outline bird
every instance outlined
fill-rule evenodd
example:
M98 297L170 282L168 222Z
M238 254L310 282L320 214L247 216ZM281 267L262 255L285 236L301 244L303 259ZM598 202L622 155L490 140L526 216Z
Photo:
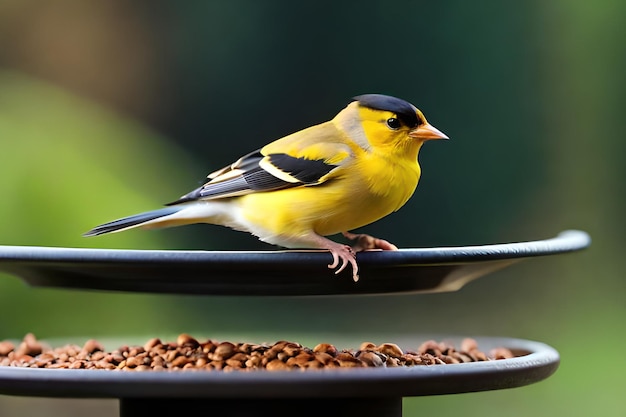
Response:
M288 248L301 248L328 250L332 256L332 262L327 266L338 274L350 264L354 282L359 280L359 269L355 253L366 250L398 250L396 246L388 241L364 234L356 234L349 231L372 223L400 209L414 193L421 175L417 154L425 141L449 138L427 121L423 113L411 103L395 97L381 94L365 94L354 97L333 119L283 137L243 156L230 165L209 174L204 184L162 208L126 217L100 225L86 232L83 236L94 236L136 228L156 228L201 223L216 224L251 233L264 242ZM336 242L326 237L341 234L351 241L351 245Z

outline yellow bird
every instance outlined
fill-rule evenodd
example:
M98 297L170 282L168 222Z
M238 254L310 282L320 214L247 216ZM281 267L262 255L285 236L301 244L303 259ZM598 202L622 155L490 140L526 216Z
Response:
M386 95L368 94L358 96L331 120L286 136L244 156L229 166L209 174L207 182L164 208L127 217L98 226L87 232L84 236L94 236L138 227L145 228L176 226L195 223L216 224L251 233L263 241L289 248L314 248L329 250L334 260L328 267L339 273L350 263L355 281L359 278L355 252L371 249L396 250L396 246L384 240L365 235L352 234L348 231L371 223L401 208L413 194L421 174L417 158L422 144L427 140L448 138L444 134L429 124L420 110L406 101ZM353 247L338 243L325 237L340 233L354 242Z

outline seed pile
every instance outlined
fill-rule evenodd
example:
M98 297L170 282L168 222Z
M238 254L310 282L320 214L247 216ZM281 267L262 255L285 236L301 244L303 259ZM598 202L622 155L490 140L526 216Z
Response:
M74 345L52 348L37 340L34 335L28 333L17 347L9 341L0 341L0 366L60 369L96 369L134 371L167 370L183 370L247 371L256 370L276 371L360 367L393 367L463 363L511 358L515 355L507 348L494 349L488 354L480 352L474 339L463 339L459 351L446 342L426 341L414 351L404 351L394 343L375 344L367 342L362 343L358 350L340 350L328 343L321 343L313 348L304 347L296 342L282 341L271 344L234 343L226 341L219 342L212 340L201 342L186 334L180 334L175 342L163 342L157 338L150 339L142 346L122 346L108 353L100 342L90 339L82 346Z

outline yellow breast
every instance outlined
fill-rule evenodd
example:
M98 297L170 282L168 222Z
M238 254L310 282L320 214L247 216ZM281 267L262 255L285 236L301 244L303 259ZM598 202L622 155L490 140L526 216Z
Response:
M267 235L288 235L297 236L312 231L324 236L354 229L371 223L397 210L411 197L418 183L420 172L417 162L393 163L375 155L360 155L351 166L347 166L331 180L318 186L300 187L271 192L250 194L241 197L240 205L244 217L253 224L262 226Z

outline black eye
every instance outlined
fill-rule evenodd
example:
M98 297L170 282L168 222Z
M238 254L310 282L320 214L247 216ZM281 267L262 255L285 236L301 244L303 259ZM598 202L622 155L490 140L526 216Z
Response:
M399 129L401 126L401 122L396 118L388 118L386 122L387 125L390 129L395 130Z

